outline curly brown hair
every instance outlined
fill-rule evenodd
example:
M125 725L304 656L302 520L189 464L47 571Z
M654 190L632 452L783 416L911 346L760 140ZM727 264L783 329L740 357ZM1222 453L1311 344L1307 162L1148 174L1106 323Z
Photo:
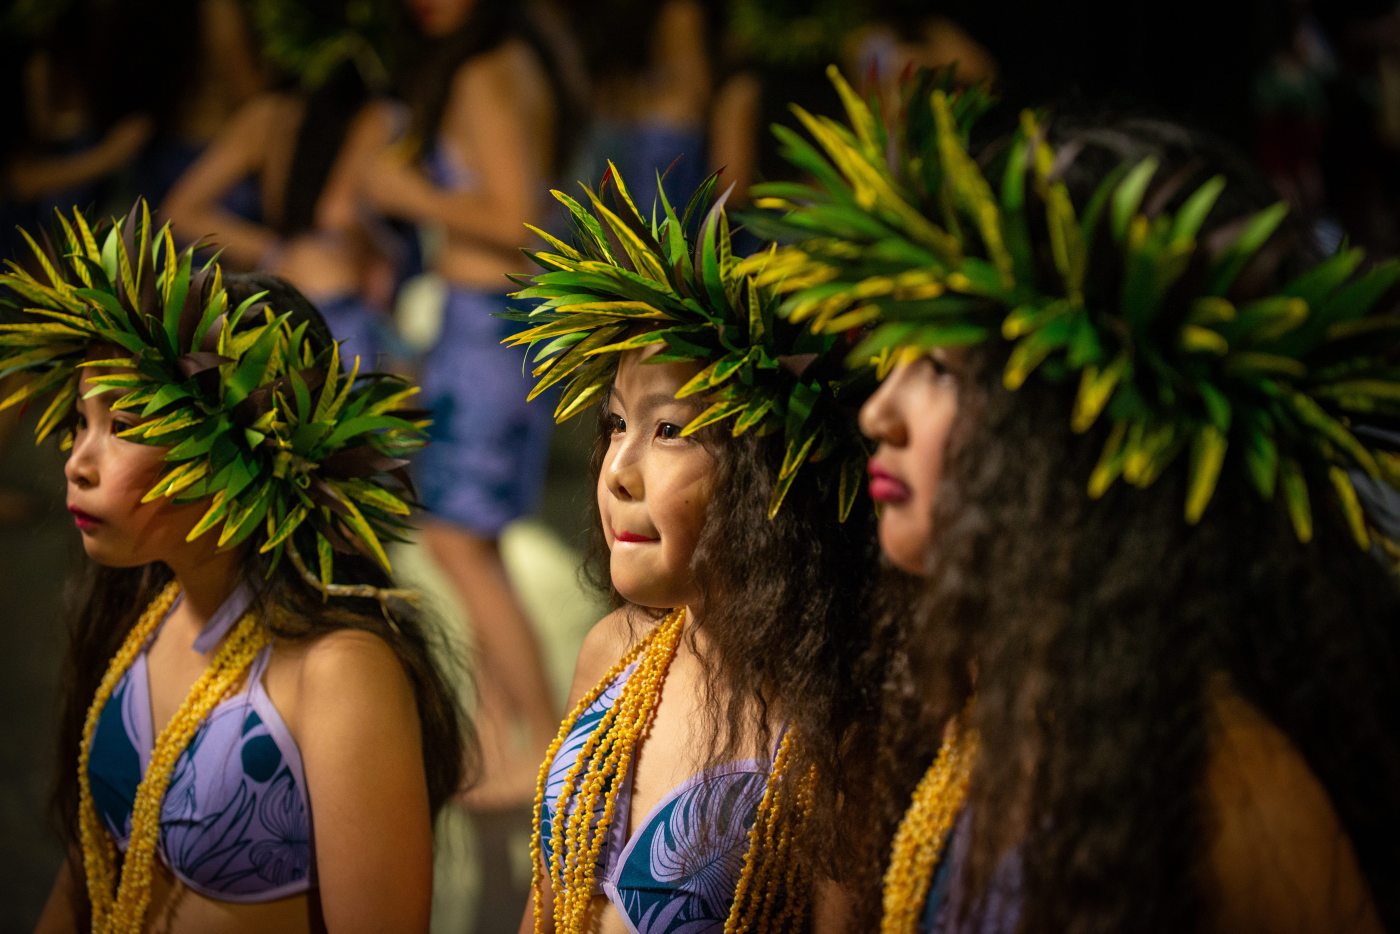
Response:
M983 740L969 801L974 830L966 883L978 892L1009 852L1017 851L1025 869L1021 929L1080 931L1188 929L1200 926L1215 896L1203 868L1211 827L1203 799L1209 726L1207 688L1218 674L1287 735L1326 790L1353 845L1383 920L1400 923L1400 899L1391 883L1400 867L1394 843L1400 828L1400 676L1394 625L1400 601L1385 568L1357 550L1340 516L1320 509L1314 542L1300 544L1280 506L1260 501L1244 481L1227 476L1203 521L1193 528L1182 519L1186 469L1178 468L1145 492L1120 486L1095 501L1084 484L1104 439L1071 432L1066 417L1073 390L1038 381L1013 394L1000 386L1001 360L988 355L970 360L938 497L930 574L917 614L911 665L923 708L902 745L916 749L962 705L971 690L968 667L975 662L978 700L974 720Z
M1336 507L1315 502L1315 539L1299 543L1280 503L1263 501L1229 464L1203 520L1192 527L1183 518L1187 468L1180 462L1145 491L1119 485L1097 500L1086 489L1109 427L1076 434L1069 424L1076 386L1037 377L1013 393L1002 384L1006 353L986 347L957 359L958 406L937 491L928 577L915 605L906 658L887 682L882 784L898 807L928 761L943 724L977 691L973 722L982 740L966 813L971 828L967 862L955 879L955 902L995 930L1011 924L985 897L1010 863L1021 870L1014 923L1022 930L1076 932L1186 930L1209 926L1218 897L1205 862L1214 827L1205 795L1210 732L1209 687L1221 677L1286 736L1324 788L1355 851L1382 922L1400 927L1400 853L1394 844L1400 827L1400 593L1385 567L1357 549ZM1155 134L1129 124L1078 135L1085 152L1066 177L1072 188L1096 176L1105 156L1090 151L1106 138L1161 155L1169 177L1208 166L1210 148L1182 130ZM1246 202L1258 187L1232 185ZM889 828L890 807L872 823Z
M772 750L782 728L799 738L791 775L815 765L818 776L817 799L803 844L795 848L823 878L841 878L840 849L863 840L863 831L843 818L870 785L859 778L873 757L885 652L879 649L872 627L879 566L872 503L860 496L845 522L838 521L836 478L817 469L800 471L777 515L771 521L766 514L785 451L781 433L732 437L727 429L705 428L697 435L716 458L714 489L692 563L705 612L698 622L706 638L706 652L697 654L705 668L708 761L715 764L746 754L749 744ZM618 606L626 603L610 583L607 550L595 501L584 575ZM608 444L607 400L598 409L598 432L589 468L596 485ZM861 445L852 411L844 427L850 444Z

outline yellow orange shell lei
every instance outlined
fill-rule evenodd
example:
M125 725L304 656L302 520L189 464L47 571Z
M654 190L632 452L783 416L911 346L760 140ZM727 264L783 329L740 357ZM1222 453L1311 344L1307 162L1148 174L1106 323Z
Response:
M756 931L760 932L804 930L807 926L808 880L801 877L805 863L793 857L796 834L806 822L811 810L816 778L814 769L809 769L795 782L785 781L794 743L791 733L786 733L779 745L749 837L743 866L731 910L724 927L724 934ZM792 816L783 820L784 812ZM789 804L789 794L795 799Z
M978 746L977 734L963 725L968 713L966 709L952 720L941 751L918 785L893 841L890 862L883 881L882 934L910 934L915 931L946 841L965 799Z
M534 931L543 934L547 929L542 901L545 872L551 887L553 932L574 932L588 929L598 858L614 817L618 790L658 705L664 681L684 628L685 609L677 609L660 621L649 634L613 665L594 688L584 695L563 722L545 757L537 779L531 847ZM744 863L725 931L779 931L802 926L807 908L797 862L790 858L795 824L810 810L814 776L809 773L795 784L782 780L791 757L792 739L786 735L779 747L748 840ZM555 844L547 867L543 859L541 817L550 767L578 718L635 662L635 668L612 707L605 713L565 777L564 788L554 806ZM794 795L795 821L778 819L779 809L789 805L787 795Z
M212 709L241 680L258 652L268 643L269 636L250 613L240 619L170 721L158 734L147 770L138 787L133 807L131 834L119 878L117 849L97 813L91 790L89 768L93 737L102 711L118 683L170 609L178 593L178 585L172 582L152 601L113 658L101 682L86 717L79 756L79 820L83 866L92 912L92 930L98 934L136 934L142 930L151 892L152 870L159 833L161 805L177 760Z

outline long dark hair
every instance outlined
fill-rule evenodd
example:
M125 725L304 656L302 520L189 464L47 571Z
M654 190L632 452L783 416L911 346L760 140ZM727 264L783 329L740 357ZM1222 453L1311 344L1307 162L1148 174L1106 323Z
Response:
M735 439L725 427L701 430L699 437L716 458L713 492L691 566L702 593L700 625L709 652L698 655L706 673L707 760L712 764L750 754L750 744L772 751L783 728L798 740L789 775L797 776L810 765L818 769L817 798L803 844L794 850L813 870L831 879L841 874L836 842L859 836L859 830L841 820L848 797L860 797L864 784L853 779L873 755L873 736L866 727L878 720L881 653L873 649L871 602L878 562L872 504L862 495L844 523L838 521L834 478L812 469L801 470L776 517L769 519L766 511L784 456L781 432L761 437L752 431ZM588 578L622 605L608 575L608 554L595 501L586 568ZM599 410L597 440L589 463L596 486L608 442L607 402ZM860 444L851 411L849 444Z
M1020 867L1019 929L1064 931L1181 930L1207 926L1220 899L1207 866L1215 825L1205 792L1214 694L1222 685L1248 702L1285 735L1323 786L1354 849L1383 923L1400 927L1400 853L1393 844L1400 831L1400 593L1384 566L1356 548L1336 507L1316 500L1314 541L1300 544L1279 502L1264 502L1230 463L1200 524L1185 523L1186 467L1180 462L1145 491L1119 485L1095 500L1086 487L1109 428L1103 425L1081 436L1069 428L1076 387L1036 377L1015 393L1003 387L1004 351L983 349L955 363L959 402L936 495L928 580L914 610L906 678L888 683L886 784L905 790L928 763L930 740L970 696L974 668L981 750L970 793L968 859L955 879L955 900L968 914L999 910L989 895ZM1070 134L1084 146L1084 163L1065 176L1072 188L1092 185L1106 141L1162 156L1167 179L1180 170L1222 168L1189 134L1123 125ZM1243 182L1230 186L1245 204L1259 189ZM1285 242L1278 269L1303 250ZM1216 211L1227 220L1242 213L1226 201ZM1164 205L1190 191L1158 191ZM1012 920L1000 915L984 919L1000 930Z
M475 734L441 665L451 656L436 643L422 614L400 600L386 610L375 599L338 597L328 601L285 561L269 574L268 556L259 554L255 536L240 567L240 582L253 596L252 611L276 640L311 641L331 632L349 628L376 634L391 647L412 684L420 723L430 806L435 815L475 770ZM163 563L122 570L88 563L78 584L69 589L69 647L64 669L57 780L52 801L53 813L67 841L78 846L78 776L74 766L88 708L110 661L140 615L173 576ZM279 311L292 312L294 321L309 321L308 334L329 341L329 332L313 305L285 281L263 274L229 274L224 281L234 304L259 292L269 291L268 301ZM336 582L390 588L393 581L372 561L356 554L341 554L335 559Z
M316 209L354 119L371 100L371 89L354 61L346 60L338 65L318 86L303 94L303 115L298 127L286 185L281 197L281 211L275 225L281 236L291 237L312 229L316 223Z
M1400 820L1400 676L1393 628L1400 602L1382 566L1355 548L1338 515L1319 508L1315 542L1300 544L1279 505L1263 503L1241 478L1228 474L1199 527L1184 523L1185 469L1180 466L1145 492L1120 486L1098 501L1085 488L1104 436L1073 434L1066 419L1073 391L1035 381L1014 395L999 385L1002 360L992 355L969 363L935 513L932 571L919 613L914 657L924 708L922 738L959 708L969 692L968 663L975 658L982 749L969 803L974 829L967 883L979 891L1013 850L1024 860L1023 930L1190 930L1208 918L1214 894L1203 869L1212 822L1203 802L1209 733L1208 692L1218 675L1285 733L1324 786L1356 851L1383 920L1400 923L1400 902L1391 883L1400 864L1393 844Z

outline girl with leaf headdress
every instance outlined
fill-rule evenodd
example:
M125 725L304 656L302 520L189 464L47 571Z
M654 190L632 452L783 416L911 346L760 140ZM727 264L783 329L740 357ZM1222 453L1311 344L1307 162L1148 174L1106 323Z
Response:
M1400 331L1390 303L1400 267L1345 250L1318 263L1265 189L1219 144L1175 125L1146 121L1023 118L1019 131L981 147L969 143L987 101L975 92L952 96L920 77L891 126L843 85L848 121L799 114L810 137L785 132L789 154L813 169L813 184L768 191L769 231L789 241L767 265L789 293L783 311L817 330L870 328L852 359L878 358L891 374L861 412L862 427L877 444L871 492L885 503L880 536L889 557L926 577L922 595L909 606L908 669L890 683L885 778L899 829L884 861L869 865L865 918L887 931L1382 930L1400 925L1395 885L1400 819L1400 641L1394 543L1362 507L1355 477L1395 490L1400 479L1392 438L1400 413Z
M155 230L143 203L104 231L76 212L24 257L9 263L0 285L17 298L16 322L0 325L0 372L19 384L0 404L42 405L37 434L63 439L68 505L91 563L76 603L59 742L62 766L55 802L70 850L40 922L41 929L111 931L314 930L362 925L425 930L431 899L433 813L459 789L466 745L456 701L433 656L410 594L393 588L384 545L402 536L413 499L404 459L423 444L422 416L407 404L417 390L403 380L345 369L323 321L303 296L275 277L225 276L215 263L197 266L191 249L178 254L168 227Z
M522 281L518 299L541 304L520 316L530 328L511 339L534 349L536 395L561 386L555 416L596 413L594 574L618 606L587 635L580 653L567 715L540 770L536 787L533 903L522 928L538 931L798 931L834 909L823 881L843 879L843 798L863 760L859 727L873 707L855 663L870 641L866 623L874 560L870 504L859 495L862 451L852 418L869 380L844 372L845 338L813 335L774 316L776 295L737 270L728 220L711 178L679 212L662 196L648 220L614 167L584 203L556 191L574 221L572 244L550 236L533 257L544 271Z

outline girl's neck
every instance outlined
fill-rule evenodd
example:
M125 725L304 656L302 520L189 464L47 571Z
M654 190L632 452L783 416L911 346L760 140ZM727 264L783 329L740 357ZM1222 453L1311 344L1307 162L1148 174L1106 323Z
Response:
M242 550L208 553L194 556L187 562L169 564L179 585L182 597L179 609L188 622L201 626L208 621L233 592L238 584Z
M697 606L693 605L684 606L685 618L682 624L682 636L680 647L682 651L692 651L701 656L708 656L710 639L708 631L702 628L700 624L700 614Z

